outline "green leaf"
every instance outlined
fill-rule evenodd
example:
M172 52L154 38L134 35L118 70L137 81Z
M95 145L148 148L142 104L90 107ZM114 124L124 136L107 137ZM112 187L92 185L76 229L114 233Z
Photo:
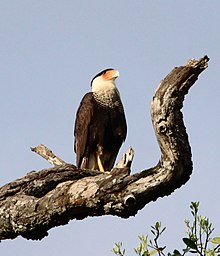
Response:
M155 249L151 251L149 255L151 256L157 253L158 251L159 250Z
M156 222L155 227L157 231L161 226L161 222Z
M173 256L181 256L181 253L179 251L175 249L173 252Z
M187 249L183 249L184 254L188 253L190 250L189 248L185 248Z
M197 250L197 246L194 241L188 238L183 238L183 242L189 247L193 249Z
M152 228L151 232L155 237L156 235L156 234L154 230Z
M220 237L215 237L210 241L214 244L220 244Z
M165 227L161 230L160 234L162 234L166 229L166 227Z

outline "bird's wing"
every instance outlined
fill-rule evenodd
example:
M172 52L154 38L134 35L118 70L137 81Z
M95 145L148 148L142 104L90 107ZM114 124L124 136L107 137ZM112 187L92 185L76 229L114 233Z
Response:
M75 141L74 142L74 150L76 154L76 163L78 167L82 164L81 163L82 159L85 155L86 146L88 142L89 133L89 129L91 121L93 114L93 100L92 102L93 97L91 92L88 92L83 98L76 114L76 118L74 130Z
M111 124L111 128L114 134L114 135L112 138L112 142L111 155L108 162L108 166L106 168L110 171L113 167L118 154L120 148L123 142L125 141L127 133L127 127L125 115L123 108L118 111L112 111L110 112Z

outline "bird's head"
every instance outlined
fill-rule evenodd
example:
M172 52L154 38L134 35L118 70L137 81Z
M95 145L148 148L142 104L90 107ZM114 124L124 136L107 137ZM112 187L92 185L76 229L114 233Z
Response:
M110 90L115 88L115 79L119 76L119 72L116 70L111 68L107 68L109 69L106 69L97 74L92 80L91 82L92 92L97 92L103 90Z

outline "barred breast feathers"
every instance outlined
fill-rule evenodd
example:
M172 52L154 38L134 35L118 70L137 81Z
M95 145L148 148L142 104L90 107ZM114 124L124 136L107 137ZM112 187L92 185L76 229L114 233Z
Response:
M112 108L112 109L117 108L119 108L120 111L124 112L123 106L121 100L119 92L116 87L114 90L101 90L97 92L93 92L94 97L97 102L101 105L105 107Z

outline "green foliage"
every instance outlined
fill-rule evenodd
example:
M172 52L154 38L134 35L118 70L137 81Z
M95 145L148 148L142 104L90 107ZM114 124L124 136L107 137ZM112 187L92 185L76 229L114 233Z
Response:
M120 256L124 256L125 254L125 249L122 249L122 243L120 242L116 243L115 244L115 245L112 250L115 255Z
M212 226L212 224L207 217L204 217L200 215L198 215L199 203L200 202L192 202L190 206L191 212L193 219L192 223L191 224L189 220L185 220L185 224L187 229L187 233L188 237L183 239L184 244L185 242L186 248L183 250L184 254L189 253L196 254L201 256L205 255L209 256L216 255L220 255L220 238L218 237L211 238L211 234L213 233L214 229Z
M171 252L166 255L170 256L183 256L188 254L192 254L202 256L220 256L220 237L210 238L214 230L211 223L207 217L204 217L198 214L199 206L199 202L191 202L190 206L191 212L193 218L192 222L185 220L186 231L187 237L182 238L184 245L185 243L185 248L181 250L174 249L172 254ZM153 238L150 239L148 235L145 236L143 235L138 236L139 240L139 244L137 248L134 249L135 254L139 256L151 256L157 254L160 256L165 256L165 250L166 246L159 246L159 239L164 231L165 231L165 227L161 227L161 222L156 222L154 226L152 226L150 231ZM122 249L122 243L116 243L112 250L115 255L120 256L126 256L126 252L125 249Z

